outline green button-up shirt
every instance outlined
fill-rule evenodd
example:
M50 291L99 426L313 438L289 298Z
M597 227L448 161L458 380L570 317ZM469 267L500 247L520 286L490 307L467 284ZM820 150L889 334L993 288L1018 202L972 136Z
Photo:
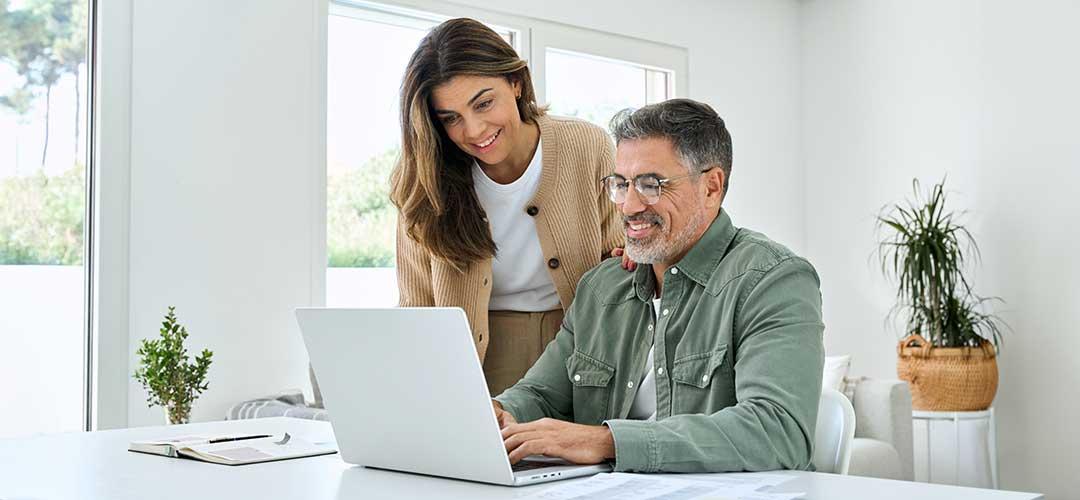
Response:
M656 282L651 265L639 265L633 274L621 268L621 259L608 259L584 275L559 332L524 378L496 398L520 423L548 417L590 425L606 424L614 435L617 471L662 472L702 472L810 469L823 369L823 328L818 275L809 262L758 233L734 227L727 213L722 210L695 246L664 275L660 306L654 319L652 307ZM628 420L627 416L645 369L655 371L656 421ZM645 366L650 347L655 347L653 366Z

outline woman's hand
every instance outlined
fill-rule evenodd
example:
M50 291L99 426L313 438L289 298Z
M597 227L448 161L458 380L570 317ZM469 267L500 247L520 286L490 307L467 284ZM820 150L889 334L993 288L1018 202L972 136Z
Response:
M623 248L614 248L611 253L611 257L622 257L622 267L629 271L633 271L636 269L637 263L631 260Z

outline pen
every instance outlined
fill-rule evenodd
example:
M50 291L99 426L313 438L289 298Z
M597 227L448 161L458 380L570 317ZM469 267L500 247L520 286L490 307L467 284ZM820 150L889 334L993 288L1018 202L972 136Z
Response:
M215 443L235 441L272 437L272 435L254 435L252 436L244 436L240 437L226 438L212 439L207 442L211 443Z

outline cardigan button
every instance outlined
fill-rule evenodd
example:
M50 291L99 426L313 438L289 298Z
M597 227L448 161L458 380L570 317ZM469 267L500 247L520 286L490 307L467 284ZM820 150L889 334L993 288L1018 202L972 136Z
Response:
M560 265L560 261L556 258L553 258L549 259L548 264L549 268L553 269L557 269Z
M526 209L526 213L530 216L535 216L539 213L539 208L536 206L530 206Z

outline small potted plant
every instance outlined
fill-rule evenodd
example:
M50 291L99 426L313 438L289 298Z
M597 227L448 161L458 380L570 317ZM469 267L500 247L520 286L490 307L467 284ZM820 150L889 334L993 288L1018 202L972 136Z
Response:
M879 253L883 273L896 281L898 302L892 314L903 313L906 317L905 336L898 345L898 376L910 384L914 409L941 411L982 411L990 406L996 393L998 378L996 359L1001 342L1002 321L994 315L982 311L990 299L977 296L964 274L969 264L977 262L980 253L972 235L957 219L957 214L945 209L944 181L933 186L925 197L920 192L918 180L913 180L914 200L885 208L878 218L878 230L886 234L880 241Z
M161 327L159 338L151 340L143 339L137 353L140 357L140 367L136 370L134 378L139 381L148 392L147 402L150 408L156 405L165 407L169 424L188 423L193 402L208 388L206 377L213 353L205 348L196 358L194 363L190 363L184 342L188 336L186 329L177 322L175 307L170 306Z

